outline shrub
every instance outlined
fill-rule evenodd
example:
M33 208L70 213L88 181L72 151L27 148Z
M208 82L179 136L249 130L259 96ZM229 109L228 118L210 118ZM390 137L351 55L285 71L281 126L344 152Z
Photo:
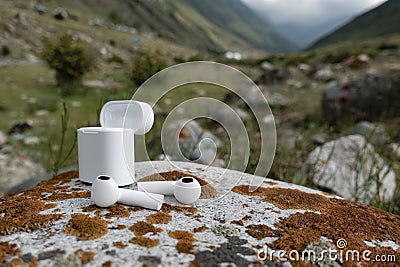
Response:
M4 57L10 55L11 53L10 47L7 45L2 45L0 53L2 57L3 55Z
M61 86L73 83L75 83L81 79L83 75L95 67L95 59L93 54L89 50L87 44L79 40L75 40L71 35L64 35L53 40L48 40L44 42L43 50L41 55L51 69L55 70L57 83Z
M133 67L130 75L131 79L135 84L139 86L144 83L147 79L167 66L167 63L164 57L157 53L153 52L148 52L137 55L133 60Z

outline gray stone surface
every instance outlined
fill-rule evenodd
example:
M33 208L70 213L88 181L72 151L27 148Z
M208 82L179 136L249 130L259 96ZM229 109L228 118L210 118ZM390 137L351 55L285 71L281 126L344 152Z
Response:
M375 151L372 145L367 142L363 136L359 135L349 135L326 143L311 152L301 171L298 175L298 180L306 177L310 179L317 185L323 188L327 188L346 199L357 200L369 204L373 202L374 198L378 192L376 178L379 175L380 188L379 193L382 198L389 201L393 195L396 184L396 177L394 171L386 165L384 161Z
M86 198L74 198L56 201L56 207L43 211L39 214L65 214L63 218L47 228L39 228L30 232L18 232L0 237L0 241L15 244L21 249L21 257L26 262L33 258L38 258L38 266L80 266L80 260L75 256L77 250L88 251L95 253L94 258L85 266L100 266L107 262L111 262L112 266L140 266L145 263L149 266L189 266L191 261L195 261L202 266L258 266L265 263L269 266L291 266L290 262L260 262L257 257L257 248L271 244L283 235L275 227L284 219L296 214L312 213L318 216L321 212L313 210L299 209L298 203L292 203L293 207L281 208L267 201L263 201L259 196L243 195L230 191L235 185L248 185L254 180L263 181L262 187L279 190L288 189L294 189L308 196L315 196L340 201L339 197L327 196L321 192L296 185L281 182L270 179L234 171L192 163L158 161L160 162L141 162L135 164L136 179L155 173L174 170L179 170L194 174L212 184L218 190L218 197L214 199L200 199L193 206L199 210L193 215L187 215L183 212L171 211L172 219L168 224L153 224L164 231L153 235L149 233L144 236L153 239L158 239L160 243L156 246L149 248L127 242L136 235L127 228L118 230L116 225L124 225L128 227L139 221L146 221L146 216L156 213L147 209L131 212L129 217L116 217L106 218L107 209L102 209L99 216L107 221L108 227L108 233L99 238L92 240L78 240L75 236L63 233L73 213L84 213L95 217L95 211L82 211L82 208L93 204L93 200ZM179 252L176 247L177 241L169 236L169 231L184 230L193 233L195 238L193 254ZM273 234L259 239L247 234L247 225L262 225L272 229ZM58 186L70 186L72 192L89 191L90 185L81 182L76 178L68 182L64 182ZM166 197L166 203L180 204L172 197ZM241 225L232 222L247 216L245 223ZM120 249L113 244L118 241L127 246ZM205 227L204 231L194 231L194 228ZM394 244L400 245L400 240L394 240ZM281 196L291 200L291 195ZM42 193L44 197L52 193ZM215 234L215 228L221 235ZM7 261L13 257L8 256ZM5 214L0 213L0 218ZM134 184L129 188L135 188Z
M390 139L382 125L376 124L366 121L361 121L355 125L351 132L351 134L356 134L364 136L368 142L374 145L382 145L387 144L390 140Z

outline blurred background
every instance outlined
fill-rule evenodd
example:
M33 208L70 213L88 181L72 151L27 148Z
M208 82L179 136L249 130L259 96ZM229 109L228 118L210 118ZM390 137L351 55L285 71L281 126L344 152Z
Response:
M182 62L205 60L223 63L238 69L250 77L260 88L268 100L275 118L278 140L275 160L267 177L304 185L348 198L361 201L395 213L400 213L400 15L400 2L396 0L121 0L56 0L26 1L0 0L0 195L31 186L64 170L77 168L76 128L99 125L98 116L103 103L111 100L130 99L136 90L145 80L164 68ZM248 133L256 139L251 145L250 161L245 171L254 172L260 151L259 128L248 106L235 95L218 86L181 86L155 104L156 124L146 138L147 149L152 160L174 159L174 155L164 155L161 146L160 131L164 118L174 106L192 97L207 96L223 101L231 106L245 123ZM210 137L218 146L217 156L212 165L222 167L226 166L230 149L229 140L223 128L211 120L198 119L182 128L181 148L188 159L196 159L196 146L203 136ZM181 128L179 120L174 127Z

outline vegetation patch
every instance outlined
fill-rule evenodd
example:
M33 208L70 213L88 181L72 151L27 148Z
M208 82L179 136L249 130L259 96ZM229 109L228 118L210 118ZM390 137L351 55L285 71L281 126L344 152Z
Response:
M97 217L91 217L86 214L81 214L73 214L69 222L64 231L64 233L76 236L79 240L90 240L99 238L107 234L108 230L108 225L106 221L101 219Z
M168 232L170 237L178 240L178 242L176 245L176 249L181 253L194 254L193 251L193 242L197 241L193 234L187 231L181 230L175 230L177 231Z
M129 240L129 243L135 244L149 248L157 246L159 244L159 240L157 239L152 239L147 237L139 236L137 237L135 237Z
M172 215L166 212L161 211L150 215L146 216L146 220L151 223L156 224L168 224L172 219Z
M97 254L91 251L84 251L81 249L79 249L74 252L75 256L76 256L80 259L82 264L86 264L92 261L96 255Z
M133 225L129 227L129 231L130 230L137 236L142 236L148 233L152 233L152 235L155 235L163 231L161 228L158 228L149 223L142 221L138 221Z

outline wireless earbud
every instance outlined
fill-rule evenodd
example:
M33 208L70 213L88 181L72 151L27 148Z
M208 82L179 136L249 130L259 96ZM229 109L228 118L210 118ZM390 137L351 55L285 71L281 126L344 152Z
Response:
M162 206L164 199L163 195L137 191L131 190L129 189L119 188L116 182L110 176L100 175L95 180L92 185L91 197L97 206L103 207L107 207L111 206L117 202L123 204L133 206L138 206L149 209L160 210Z
M191 177L183 177L177 181L160 181L138 182L137 184L140 191L159 194L168 195L174 195L176 199L180 202L184 204L190 204L196 201L200 197L201 193L201 186L197 180Z

